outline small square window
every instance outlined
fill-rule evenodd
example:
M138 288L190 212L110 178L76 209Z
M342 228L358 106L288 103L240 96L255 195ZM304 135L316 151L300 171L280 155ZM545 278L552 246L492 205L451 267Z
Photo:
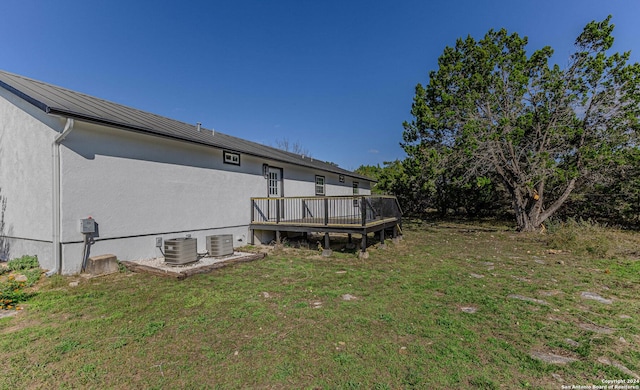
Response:
M241 154L224 151L223 154L223 162L227 164L238 165L239 167L240 163L240 155Z
M325 194L325 177L323 176L316 176L315 179L315 191L316 195L324 196Z

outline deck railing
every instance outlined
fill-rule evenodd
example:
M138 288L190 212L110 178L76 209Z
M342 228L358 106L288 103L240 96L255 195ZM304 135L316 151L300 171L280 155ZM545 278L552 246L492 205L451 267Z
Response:
M252 224L281 224L339 226L367 226L367 224L389 219L401 220L402 212L396 198L392 196L376 195L355 195L351 196L307 197L289 197L251 198L251 216Z

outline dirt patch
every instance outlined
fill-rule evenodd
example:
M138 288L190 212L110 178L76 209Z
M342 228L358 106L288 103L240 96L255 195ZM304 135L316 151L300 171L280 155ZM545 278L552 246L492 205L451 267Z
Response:
M612 299L608 299L604 298L598 294L597 293L589 292L582 292L580 296L584 299L594 300L604 304L612 304Z
M536 303L542 305L549 305L546 301L538 299L528 297L516 294L511 294L507 296L507 298L520 300L528 302Z
M14 310L0 310L0 319L2 318L9 317L17 315L20 311Z
M551 353L539 351L533 351L529 354L532 358L543 361L550 364L556 364L561 365L577 361L578 359L570 357L563 356Z
M582 329L593 332L601 334L613 334L615 330L607 327L586 323L581 323L577 325Z

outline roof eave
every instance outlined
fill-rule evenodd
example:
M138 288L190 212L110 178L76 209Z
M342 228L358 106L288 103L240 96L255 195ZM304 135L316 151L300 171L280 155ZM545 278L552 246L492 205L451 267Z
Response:
M44 107L43 110L49 114L72 118L78 120L95 124L132 131L137 133L155 136L163 138L186 142L203 146L211 147L261 158L266 158L275 161L290 164L293 162L270 156L266 156L241 150L236 150L217 145L214 143L200 142L194 139L183 138L157 132L152 129L134 126L102 118L84 115L73 111L47 106L34 99L30 99L34 102L38 103ZM358 179L365 180L372 182L377 182L376 180L365 176L336 170L315 167L310 164L305 164L302 162L295 164L304 167L346 176ZM39 107L38 104L31 103Z
M35 99L19 90L8 84L7 84L0 80L0 86L8 91L24 100L40 109L45 112L49 112L50 107L44 103L36 99Z

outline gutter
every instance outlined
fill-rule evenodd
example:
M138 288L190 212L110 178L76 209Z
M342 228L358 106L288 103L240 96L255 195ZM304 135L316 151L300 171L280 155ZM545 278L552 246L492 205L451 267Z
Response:
M63 131L56 137L52 143L53 175L52 208L53 213L52 224L52 245L54 264L54 268L46 273L47 277L61 273L62 266L61 249L60 237L61 231L61 203L60 199L61 179L60 154L60 145L73 129L74 123L73 119L67 117Z

